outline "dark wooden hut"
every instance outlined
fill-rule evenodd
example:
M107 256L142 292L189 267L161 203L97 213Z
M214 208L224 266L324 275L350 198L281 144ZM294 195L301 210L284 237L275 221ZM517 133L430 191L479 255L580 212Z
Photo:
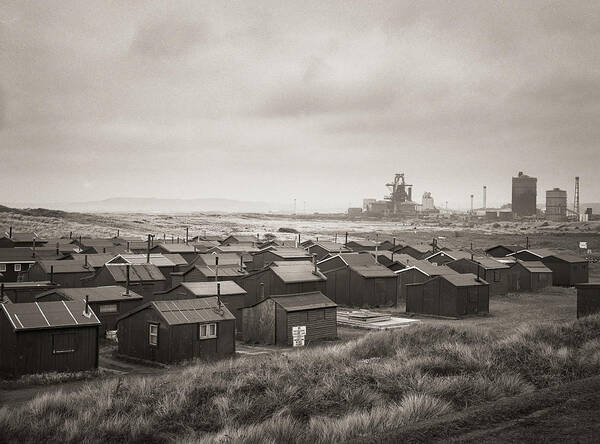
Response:
M473 274L483 279L489 283L489 292L490 296L499 295L507 295L510 285L510 267L507 265L489 257L475 257L472 259L463 258L447 263L446 266L462 274Z
M361 307L395 306L397 302L397 287L396 276L393 271L375 261L374 257L370 255L357 253L347 253L334 256L318 263L319 268L327 278L327 288L326 295L338 304L348 306Z
M552 286L552 271L541 262L539 261L520 261L518 260L510 266L510 291L537 291L547 287Z
M72 372L92 370L98 367L98 343L100 322L91 308L82 301L61 301L59 302L23 303L16 304L8 302L0 304L0 373L6 376L17 377L22 375L52 372Z
M472 274L454 274L452 275L436 276L422 283L410 284L406 286L407 295L406 302L406 311L410 313L425 314L449 317L458 317L471 314L489 313L489 284Z
M155 361L167 364L198 358L208 360L213 360L235 354L235 318L217 297L149 302L120 317L117 323L118 351L122 355L148 361Z
M595 282L589 283L576 284L577 292L577 318L598 313L600 312L600 282Z
M254 305L243 309L243 336L247 342L267 344L288 345L293 345L293 327L305 327L305 342L310 343L326 339L332 339L337 337L337 319L336 304L319 291L306 293L270 296Z

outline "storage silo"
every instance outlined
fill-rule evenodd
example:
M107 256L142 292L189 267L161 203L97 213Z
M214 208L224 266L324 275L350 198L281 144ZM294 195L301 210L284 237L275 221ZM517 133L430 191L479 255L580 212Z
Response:
M567 192L558 188L554 188L554 189L546 191L546 218L553 221L563 221L567 220Z
M512 177L512 212L515 217L532 216L536 216L537 186L537 178L526 175L522 172L519 172L517 177Z

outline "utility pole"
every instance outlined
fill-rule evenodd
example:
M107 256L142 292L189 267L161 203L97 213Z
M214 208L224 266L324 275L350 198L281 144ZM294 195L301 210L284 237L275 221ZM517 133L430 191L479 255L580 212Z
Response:
M574 212L575 212L577 216L577 220L579 220L580 207L579 186L579 176L575 177L575 183L574 204Z

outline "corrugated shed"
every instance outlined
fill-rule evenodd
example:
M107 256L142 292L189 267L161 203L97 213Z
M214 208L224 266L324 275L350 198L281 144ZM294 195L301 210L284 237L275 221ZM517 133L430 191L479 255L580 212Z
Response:
M89 317L84 315L85 303L81 301L58 301L52 302L17 303L19 304L8 303L0 304L3 310L8 317L15 331L64 327L76 327L83 326L100 325L100 322L89 306L88 309Z
M290 312L295 311L337 307L337 304L332 301L320 292L311 292L309 293L304 293L285 295L274 295L269 297L273 300L286 311Z

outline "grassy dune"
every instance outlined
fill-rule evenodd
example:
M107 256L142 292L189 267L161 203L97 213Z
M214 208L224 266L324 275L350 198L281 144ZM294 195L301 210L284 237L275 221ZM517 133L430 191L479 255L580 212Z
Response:
M44 395L21 407L0 409L0 441L39 442L41 437L49 442L222 442L321 442L344 441L391 434L408 424L432 418L479 404L594 375L600 374L600 316L567 323L530 325L507 336L496 336L488 331L474 328L425 325L398 331L373 333L348 343L303 350L282 355L241 358L191 366L167 376L95 382L76 393Z

